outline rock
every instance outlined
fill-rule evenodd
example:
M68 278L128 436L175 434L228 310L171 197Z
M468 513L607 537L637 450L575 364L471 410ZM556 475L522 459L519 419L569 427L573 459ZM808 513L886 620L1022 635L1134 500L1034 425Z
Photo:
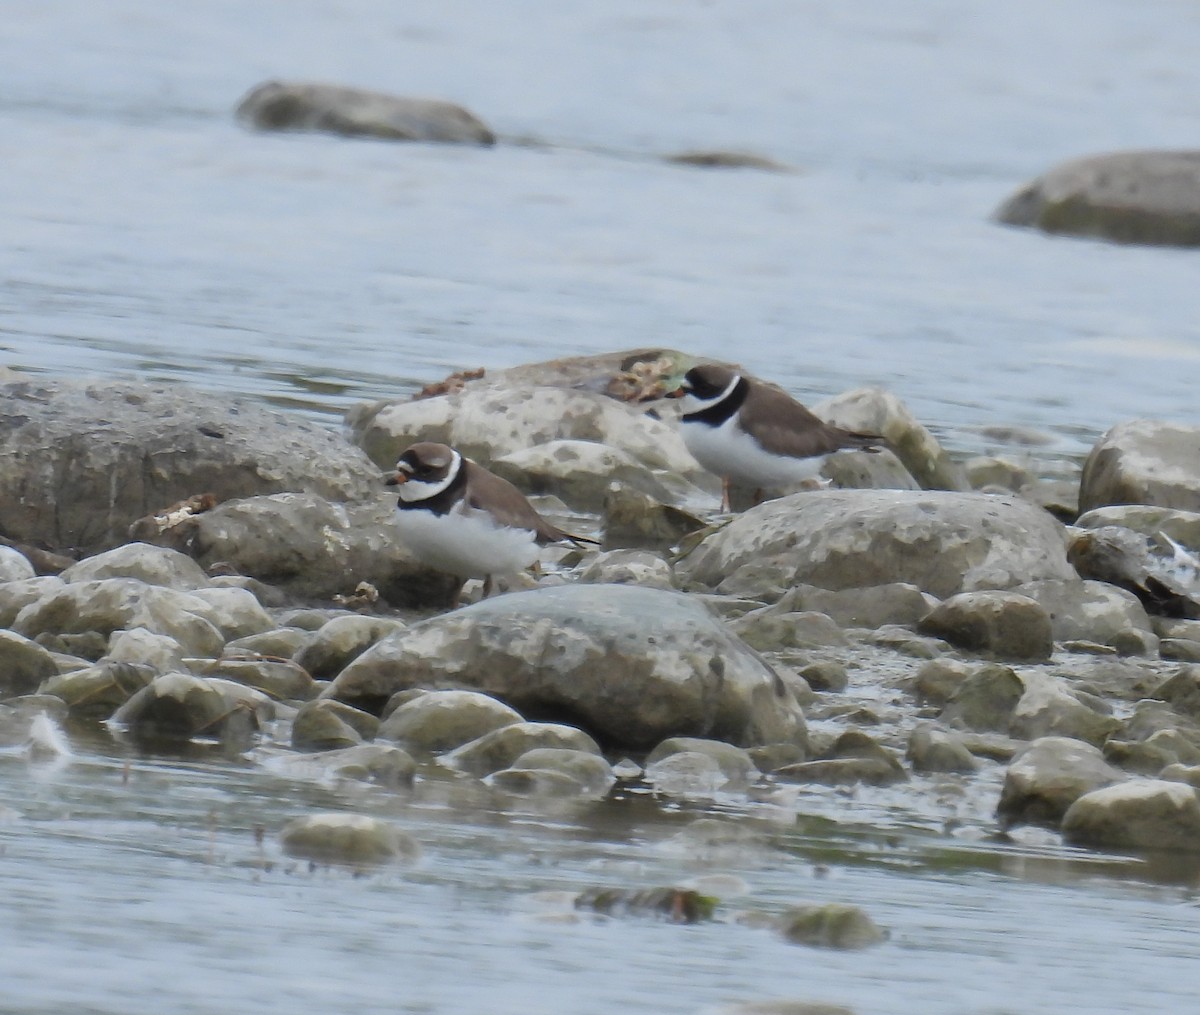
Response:
M510 768L494 774L498 776L505 772L550 772L570 779L577 784L576 792L591 796L603 797L617 779L611 765L602 757L589 751L549 747L531 749L518 757Z
M554 797L576 797L584 794L584 788L580 782L567 773L550 768L524 768L515 764L511 767L502 769L484 777L484 782L495 789L517 796L549 798Z
M1059 579L1028 583L1017 587L1014 592L1027 596L1041 604L1049 616L1054 640L1062 642L1077 640L1090 641L1103 645L1128 644L1129 631L1152 632L1151 621L1135 595L1102 582Z
M1025 685L1015 672L1007 666L991 664L976 669L963 679L942 712L941 717L945 722L962 725L971 730L1007 732L1017 704L1025 693Z
M21 610L26 606L63 587L65 583L58 576L42 576L19 580L14 580L0 583L0 628L10 628Z
M1035 482L1035 477L1028 465L1002 456L976 456L962 464L971 489L982 490L988 488L998 488L1009 493L1016 493Z
M782 611L817 611L828 615L840 626L876 629L885 625L915 625L937 605L937 600L920 590L916 585L898 582L864 588L852 588L833 591L808 585L797 585L790 589L778 603L777 608Z
M326 699L306 701L296 713L292 725L291 743L294 750L310 752L321 752L356 746L366 740L374 739L380 724L378 718L346 704Z
M1169 703L1176 713L1194 720L1200 720L1200 666L1184 665L1175 674L1163 682L1154 692L1152 696L1157 699Z
M413 786L417 766L415 761L403 750L392 745L374 744L359 744L312 753L275 755L265 759L264 764L267 769L285 778L320 783L327 786L331 783L345 781L368 782L393 790L407 790Z
M1036 824L1057 828L1069 807L1085 793L1126 780L1128 776L1107 762L1098 747L1072 738L1057 736L1046 736L1034 740L1015 755L1007 768L996 815L1004 829L1023 824Z
M1010 717L1008 731L1011 735L1030 740L1050 736L1070 737L1099 746L1122 725L1109 714L1105 714L1080 699L1061 678L1031 671L1023 676L1024 691Z
M676 545L687 536L704 528L706 523L697 516L677 507L663 503L639 491L625 487L609 488L605 495L602 512L602 546L607 550L630 548L653 550L668 549Z
M1160 778L1164 780L1180 782L1188 785L1195 789L1200 789L1200 765L1194 765L1188 766L1177 763L1173 763L1163 768Z
M103 662L92 666L52 676L41 685L40 693L57 697L65 703L71 715L77 718L106 720L120 706L130 699L137 691L148 685L157 674L149 667L137 664L118 662Z
M967 773L975 771L978 767L977 762L960 737L954 734L938 730L928 723L921 723L913 731L909 740L906 756L915 771L930 773Z
M946 704L957 692L973 671L972 667L964 661L947 659L933 659L921 665L913 681L913 690L919 699L941 706ZM1019 690L1012 704L1019 698Z
M281 848L289 855L321 864L342 864L350 866L370 866L399 861L414 862L420 857L420 848L415 839L383 820L369 816L344 813L325 813L305 816L289 822L280 833Z
M1047 660L1053 652L1052 624L1047 610L1033 598L1013 592L991 590L961 593L948 598L928 614L918 625L919 632L941 638L969 651L988 653L1000 659L1033 660Z
M1194 587L1179 580L1177 570L1155 554L1148 538L1132 530L1117 526L1105 526L1083 531L1072 540L1068 549L1068 559L1080 577L1109 583L1135 594L1148 612L1163 616L1195 619L1200 617L1200 595Z
M0 385L0 533L35 545L93 553L127 543L131 524L201 492L210 493L219 501L281 491L304 491L339 501L376 496L379 472L339 434L309 421L186 387L116 381L78 382L35 380Z
M298 627L278 627L261 633L234 639L226 643L224 655L232 655L265 656L286 659L295 657L309 640L311 634Z
M845 647L850 643L835 622L823 612L782 612L775 606L747 613L729 626L746 644L760 651L774 651L786 648L832 646Z
M307 701L317 696L318 689L308 672L291 661L259 658L242 658L223 656L219 659L193 662L189 668L199 676L220 677L260 690L273 699L288 701Z
M206 567L220 562L302 597L327 599L351 592L360 581L370 583L384 600L396 606L427 606L450 605L462 581L428 569L415 562L397 535L393 521L394 503L390 497L363 504L336 504L313 494L296 493L256 497L226 503L196 518L190 534L190 552Z
M996 209L994 219L1008 225L1035 227L1049 233L1098 238L1127 243L1181 246L1200 246L1200 151L1128 151L1081 157L1058 165L1019 190Z
M629 749L644 749L672 735L704 736L746 745L803 737L803 714L776 673L692 598L673 592L619 585L580 585L534 590L491 599L418 624L375 645L347 667L324 694L375 710L392 694L407 687L469 687L496 696L526 714L570 717L612 744Z
M1100 438L1085 461L1080 486L1080 508L1085 512L1107 505L1138 504L1178 509L1191 512L1200 511L1200 465L1195 451L1200 441L1200 427L1150 420L1133 420L1116 425Z
M842 950L856 950L882 942L887 937L865 911L856 906L828 903L820 905L808 905L789 908L778 920L778 929L790 943Z
M57 635L95 632L105 640L115 631L142 627L151 632L174 638L189 656L217 656L221 651L226 640L214 623L212 607L192 594L143 583L132 578L111 578L67 584L22 609L13 623L13 630L33 639L44 633Z
M225 741L232 733L234 739L240 739L246 730L256 728L252 714L212 681L186 673L176 672L154 677L149 684L134 693L112 716L111 722L124 728L138 740L184 742L196 737L214 737Z
M603 551L595 556L579 575L578 581L585 583L606 584L625 584L664 589L673 589L673 574L670 566L661 556L646 550L620 549Z
M933 492L824 490L790 496L745 512L708 537L676 564L676 576L697 586L715 588L743 567L779 566L785 585L806 584L834 590L907 582L939 598L977 589L1004 588L1039 579L1075 577L1065 558L1065 529L1035 506L1013 498L962 493Z
M16 581L26 581L32 579L36 576L36 572L32 564L25 555L17 550L5 545L0 545L0 584Z
M1065 839L1072 844L1112 849L1197 851L1200 847L1200 800L1195 789L1183 783L1163 780L1133 779L1089 792L1077 799L1065 813L1061 829Z
M107 661L138 664L147 667L157 675L185 669L184 663L185 653L179 643L173 638L138 627L123 631L114 631L109 640L107 652L103 658Z
M750 153L716 150L712 151L688 151L662 156L666 163L702 168L743 169L754 169L772 172L787 173L795 172L793 168L773 159Z
M275 625L274 621L251 592L238 588L209 588L196 590L193 595L210 607L208 618L215 625L227 641L232 641L271 630Z
M577 750L600 755L599 748L592 739L579 729L559 724L536 722L519 722L502 726L441 756L441 762L451 768L480 777L511 767L516 760L527 752L536 748L553 748Z
M661 742L650 752L645 761L646 775L653 782L657 781L655 774L656 767L666 760L684 753L700 755L715 762L723 779L723 788L744 789L757 779L759 772L748 752L742 749L720 741L691 737L671 737Z
M208 576L196 562L181 552L164 547L134 541L97 554L80 561L63 571L60 576L65 581L71 583L92 581L109 578L134 578L146 584L162 586L180 591L189 591L207 588L210 583Z
M1200 548L1200 511L1188 511L1143 504L1116 504L1094 508L1079 516L1075 523L1076 528L1091 529L1113 526L1130 529L1141 534L1150 540L1159 541L1165 536L1192 550Z
M405 624L398 619L353 615L345 615L332 618L306 639L302 646L290 656L316 679L332 679L368 648L388 635L405 628Z
M805 664L799 669L799 675L811 690L821 692L840 692L845 690L849 682L849 675L845 666L836 660L824 659Z
M496 139L492 131L474 115L459 105L443 100L394 96L386 93L316 82L283 82L272 80L255 86L239 103L235 114L238 121L253 129L275 131L317 131L343 136L361 136L398 141L436 142L491 146Z
M395 741L407 749L424 753L439 753L457 748L499 728L521 722L523 717L515 709L488 695L466 690L444 690L427 692L399 706L382 723L377 734L380 739Z
M813 411L824 420L854 431L881 435L886 438L890 449L922 488L933 490L966 491L969 487L963 469L947 453L928 429L923 426L896 395L878 388L859 388L815 405Z
M844 489L873 489L918 490L922 487L891 450L885 448L873 453L843 453L827 457L821 468L821 476L830 481L833 486ZM798 487L788 492L795 492L804 487Z
M815 782L833 785L848 785L862 782L872 785L888 785L909 778L900 762L893 753L879 745L866 734L856 730L850 730L840 735L831 747L815 760L786 765L776 769L773 774L780 779L797 782Z
M43 647L30 640L10 631L0 630L0 698L14 697L35 692L44 681L58 674L58 669L50 652Z

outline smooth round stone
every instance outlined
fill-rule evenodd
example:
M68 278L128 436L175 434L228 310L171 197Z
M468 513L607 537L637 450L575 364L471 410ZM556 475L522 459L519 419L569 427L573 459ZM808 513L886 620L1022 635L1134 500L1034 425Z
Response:
M373 866L393 862L413 862L420 857L420 847L413 837L380 819L365 815L340 813L319 813L295 819L287 824L280 833L280 845L288 855L322 864L339 864L349 866Z

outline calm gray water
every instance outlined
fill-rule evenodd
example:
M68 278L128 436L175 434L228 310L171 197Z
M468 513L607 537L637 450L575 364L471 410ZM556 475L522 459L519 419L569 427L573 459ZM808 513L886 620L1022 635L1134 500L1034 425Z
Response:
M1200 8L1180 0L1067 0L1046 4L630 0L593 4L335 0L169 5L140 0L5 5L0 52L0 364L53 374L168 378L247 395L331 419L357 400L400 394L455 369L652 344L735 358L811 401L863 383L888 386L959 450L987 447L981 427L1018 424L1056 435L1048 454L1077 457L1112 422L1141 415L1194 420L1200 310L1196 253L1053 239L988 223L989 211L1022 182L1063 158L1112 149L1195 146L1200 130ZM526 814L494 801L458 807L428 787L413 797L298 788L249 766L137 761L126 782L121 759L85 744L70 764L46 770L0 756L0 868L4 885L0 1009L16 1012L310 1012L685 1013L731 998L798 997L850 1004L862 1013L1124 1013L1192 1010L1197 980L1195 876L1156 879L1138 864L1101 864L1048 843L999 847L985 841L996 786L965 806L972 836L949 838L895 801L829 796L739 820L766 821L780 841L764 855L722 857L714 866L748 881L746 904L771 909L810 899L862 903L893 937L870 954L817 954L729 922L687 929L647 920L556 922L527 902L533 893L594 884L672 884L710 868L662 843L694 814L665 814L637 799L554 814ZM479 150L245 133L229 114L243 92L267 77L319 79L462 101L507 138L546 142ZM426 845L419 868L364 877L296 868L274 854L274 831L297 812L344 806L392 816ZM796 174L684 169L657 156L696 148L748 151L796 166ZM835 820L807 832L794 819L813 808ZM264 856L253 843L256 824L269 830Z

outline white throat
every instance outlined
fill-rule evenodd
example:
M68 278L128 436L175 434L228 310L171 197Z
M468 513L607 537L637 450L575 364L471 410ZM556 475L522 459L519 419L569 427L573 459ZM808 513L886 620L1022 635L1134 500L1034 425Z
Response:
M689 392L682 398L682 409L684 415L690 415L704 411L719 404L731 395L741 379L739 375L735 374L727 387L719 395L706 399L702 399Z
M398 487L399 498L408 504L432 499L447 489L454 481L462 468L463 462L461 455L456 451L452 450L453 457L446 476L440 480L431 482L410 478Z

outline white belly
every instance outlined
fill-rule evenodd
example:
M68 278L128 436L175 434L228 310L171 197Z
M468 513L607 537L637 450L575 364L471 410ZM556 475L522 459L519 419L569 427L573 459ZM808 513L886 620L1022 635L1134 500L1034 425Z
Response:
M403 541L417 559L432 568L464 578L514 574L532 565L537 558L538 548L532 531L498 526L487 512L467 509L461 512L457 509L440 516L421 509L398 510L396 512L398 530Z
M736 414L718 428L699 422L683 422L680 429L685 444L692 455L706 470L740 485L756 488L769 488L792 484L818 476L825 456L798 458L769 454L746 434L734 426Z

